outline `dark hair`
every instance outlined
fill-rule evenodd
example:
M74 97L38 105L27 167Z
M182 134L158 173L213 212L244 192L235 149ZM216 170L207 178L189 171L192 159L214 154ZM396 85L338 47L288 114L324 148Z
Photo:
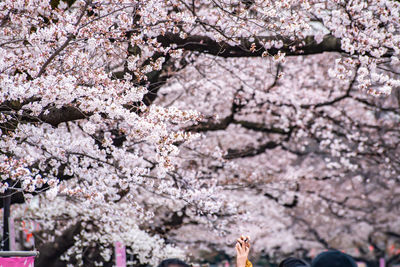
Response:
M334 250L330 250L319 254L312 262L312 267L357 267L357 265L353 258L351 256L339 251Z
M289 257L281 261L278 267L309 267L310 265L305 261L301 259L292 257Z
M173 259L167 259L162 261L158 266L159 267L169 267L171 265L175 265L181 267L191 267L191 266L183 261L176 258L171 258Z

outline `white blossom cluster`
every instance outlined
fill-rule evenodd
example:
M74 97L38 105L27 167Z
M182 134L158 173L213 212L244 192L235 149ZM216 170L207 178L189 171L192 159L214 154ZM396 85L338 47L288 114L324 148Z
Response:
M375 257L366 246L369 238L376 239L387 247L399 247L395 240L384 236L381 231L398 231L400 226L395 218L398 210L393 208L398 198L399 182L397 136L399 118L396 96L377 99L357 90L356 65L350 79L341 80L329 76L331 64L337 55L327 54L297 58L287 58L282 68L272 59L218 59L208 56L200 57L196 63L188 67L161 91L167 95L156 103L170 103L171 99L176 99L173 103L177 108L188 107L202 111L205 118L203 122L191 128L203 133L202 138L186 145L182 151L182 173L195 172L201 178L217 184L225 189L221 191L231 203L240 203L235 216L224 215L225 222L218 225L217 232L225 234L220 237L215 232L216 240L227 253L233 253L232 243L238 233L248 233L253 239L255 253L267 253L276 259L302 248L315 252L323 250L324 245L319 242L324 239L330 246L343 249L355 255L363 255L360 248L367 249L367 257ZM200 250L209 250L206 229L193 225L185 225L174 233L195 247L202 241ZM272 141L278 143L278 147L259 152L264 144ZM284 71L285 75L279 78L279 71ZM225 121L231 122L225 127Z

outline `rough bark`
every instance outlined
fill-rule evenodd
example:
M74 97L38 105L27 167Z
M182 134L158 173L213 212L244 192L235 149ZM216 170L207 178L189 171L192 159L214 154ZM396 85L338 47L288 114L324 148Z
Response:
M184 39L180 38L178 34L167 33L163 36L160 36L156 39L164 46L169 46L173 44L177 45L177 48L182 48L188 51L195 51L214 55L227 58L232 57L261 57L265 51L269 55L276 55L279 51L289 56L297 56L323 53L324 52L346 52L341 49L341 40L330 35L326 35L320 43L316 43L314 36L308 36L304 39L296 40L292 40L288 37L276 36L256 37L252 42L250 38L243 38L239 40L240 44L236 45L229 44L225 41L221 41L219 42L207 36L189 36ZM283 46L279 49L275 48L267 49L263 46L262 42L273 41L277 41L279 40L283 42Z
M328 52L348 53L341 48L341 40L331 35L325 35L322 41L318 43L313 36L308 36L303 39L294 39L284 36L261 36L250 38L245 38L235 39L236 45L223 41L217 41L207 36L194 35L186 37L185 39L181 38L178 34L166 33L166 34L157 38L158 41L165 47L172 45L174 45L187 51L196 51L202 53L210 54L225 58L236 57L259 57L265 55L264 51L267 55L272 56L277 55L279 51L286 54L288 56L299 56L317 54ZM280 49L273 47L267 50L264 45L262 45L269 41L281 41L283 45ZM390 51L382 57L388 57L392 56L392 51Z

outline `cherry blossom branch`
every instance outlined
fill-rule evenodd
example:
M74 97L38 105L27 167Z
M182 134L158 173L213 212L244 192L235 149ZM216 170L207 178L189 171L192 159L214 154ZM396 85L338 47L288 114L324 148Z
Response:
M69 34L67 38L63 44L55 51L54 52L46 61L42 66L37 75L36 78L39 78L45 71L47 67L55 57L61 53L61 51L62 51L67 47L70 42L75 36L76 35L70 34Z
M51 107L47 108L38 116L33 116L25 112L21 116L14 113L11 114L10 111L18 111L23 106L29 103L41 100L37 97L28 99L22 103L8 102L10 101L3 102L0 107L0 113L11 115L15 114L16 119L18 117L20 122L38 122L51 124L52 126L57 127L60 123L78 120L86 118L92 115L91 113L87 113L72 105L60 107L61 108ZM148 93L143 96L143 104L150 105L157 97L157 92L167 81L173 74L164 74L167 68L173 65L173 61L166 60L160 71L154 71L148 81ZM114 77L118 78L122 78L125 72L119 72L114 74ZM181 67L184 68L185 64ZM131 106L126 108L132 108Z
M316 54L327 52L333 52L346 53L341 47L341 40L331 35L325 35L320 43L316 41L314 36L308 36L304 39L296 40L282 36L262 36L254 38L237 38L241 45L234 45L224 41L217 41L207 36L193 35L182 38L177 34L167 33L162 36L158 36L157 40L165 47L175 45L188 51L195 51L214 55L226 58L233 57L258 57L268 55L277 55L279 51L286 54L288 56L298 56ZM274 47L266 49L264 44L271 41L282 41L283 45L279 49ZM391 53L386 53L385 57L391 56Z
M75 37L75 34L71 34L71 33L67 35L67 39L64 42L46 61L42 66L37 75L36 78L40 77L45 71L47 67L57 55L59 55L68 45ZM78 26L81 20L85 14L88 6L91 1L90 0L86 0L85 3L85 5L82 11L75 24L74 25L75 27Z

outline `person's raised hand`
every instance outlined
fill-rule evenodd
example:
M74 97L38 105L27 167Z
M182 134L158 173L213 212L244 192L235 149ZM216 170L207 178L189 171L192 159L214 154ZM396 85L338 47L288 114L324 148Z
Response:
M250 239L247 235L246 237L242 235L238 240L237 238L237 242L235 246L236 252L237 253L236 260L236 267L246 267L246 262L248 258L250 247Z

